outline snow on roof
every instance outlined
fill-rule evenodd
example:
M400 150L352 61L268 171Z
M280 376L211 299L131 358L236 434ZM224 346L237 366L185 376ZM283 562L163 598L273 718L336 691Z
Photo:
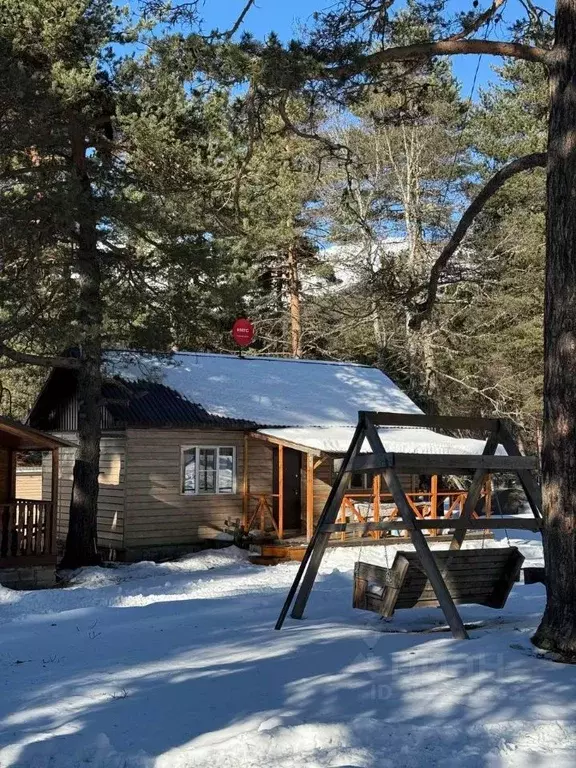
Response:
M486 441L467 438L456 438L440 434L428 429L418 428L392 428L380 427L379 432L386 452L440 454L464 454L477 455L482 453ZM258 433L304 447L322 451L326 453L346 453L350 445L355 429L351 427L331 427L327 428L298 428L260 429ZM370 447L365 440L361 452L370 452Z
M379 369L358 364L248 356L242 358L232 355L180 352L169 355L156 355L126 351L108 351L106 355L105 371L110 376L117 376L127 381L149 380L170 387L191 403L199 404L211 415L243 420L264 426L308 427L313 426L352 426L356 424L359 410L383 411L418 414L423 412Z

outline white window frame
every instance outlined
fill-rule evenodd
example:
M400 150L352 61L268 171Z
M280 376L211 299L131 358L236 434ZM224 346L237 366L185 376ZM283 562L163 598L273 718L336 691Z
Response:
M203 445L191 444L191 445L181 445L180 462L180 495L188 497L195 496L210 496L214 495L231 496L237 493L237 466L236 459L237 455L236 446L230 445ZM199 454L200 450L216 450L216 490L212 491L200 491L199 477L200 467ZM232 450L232 491L219 491L220 453L220 449ZM195 449L195 486L196 490L192 492L184 490L184 453Z

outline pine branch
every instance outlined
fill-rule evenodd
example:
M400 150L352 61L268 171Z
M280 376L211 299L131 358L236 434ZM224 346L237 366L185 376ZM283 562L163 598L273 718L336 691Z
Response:
M547 153L542 152L523 156L509 163L491 177L468 207L462 216L451 238L443 249L431 268L426 300L418 306L418 313L410 320L410 327L417 330L429 316L436 301L441 274L462 242L469 229L486 204L510 178L519 173L538 167L546 167Z
M242 24L251 7L255 4L255 0L248 0L245 5L240 14L233 25L223 36L225 40L230 40L238 30Z
M284 92L278 101L277 106L278 112L286 128L299 137L308 140L316 141L322 144L328 149L331 154L340 157L337 153L341 151L344 153L344 161L349 162L351 154L350 148L342 143L332 141L328 136L322 135L316 132L307 132L295 125L288 115L287 108L288 92Z
M427 59L440 55L458 55L484 54L515 58L533 62L547 64L551 56L551 50L518 43L491 40L463 39L449 38L445 40L419 43L403 46L388 48L364 56L350 64L326 69L326 74L336 78L345 78L364 73L388 63L421 59Z
M78 369L80 365L80 359L69 357L37 355L18 351L0 342L0 357L5 357L17 363L27 365L32 365L41 367L74 369Z
M460 40L465 38L470 34L476 31L487 23L495 14L498 10L507 0L493 0L492 5L484 12L479 15L476 20L466 27L465 27L458 33L450 37L449 40Z

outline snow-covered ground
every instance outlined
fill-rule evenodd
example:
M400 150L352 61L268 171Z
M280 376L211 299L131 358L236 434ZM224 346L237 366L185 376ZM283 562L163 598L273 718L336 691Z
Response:
M280 633L272 628L296 568L294 563L267 568L250 565L242 551L231 549L205 552L170 564L145 564L79 572L68 589L19 593L0 588L0 767L13 768L268 768L465 767L565 768L576 765L576 666L559 665L536 655L528 642L544 606L544 587L516 585L504 612L470 605L461 609L466 622L481 622L468 642L456 642L444 631L421 632L444 624L439 609L398 611L392 620L382 621L376 615L351 609L351 573L359 552L353 548L329 551L304 622L289 621ZM527 538L518 542L532 564L542 561L539 541ZM361 558L385 564L384 547L364 547Z

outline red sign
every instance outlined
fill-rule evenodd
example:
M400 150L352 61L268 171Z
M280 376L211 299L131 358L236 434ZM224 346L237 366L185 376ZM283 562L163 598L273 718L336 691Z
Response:
M245 347L250 345L254 338L254 326L249 320L242 318L236 320L233 326L232 331L233 338L240 347Z

